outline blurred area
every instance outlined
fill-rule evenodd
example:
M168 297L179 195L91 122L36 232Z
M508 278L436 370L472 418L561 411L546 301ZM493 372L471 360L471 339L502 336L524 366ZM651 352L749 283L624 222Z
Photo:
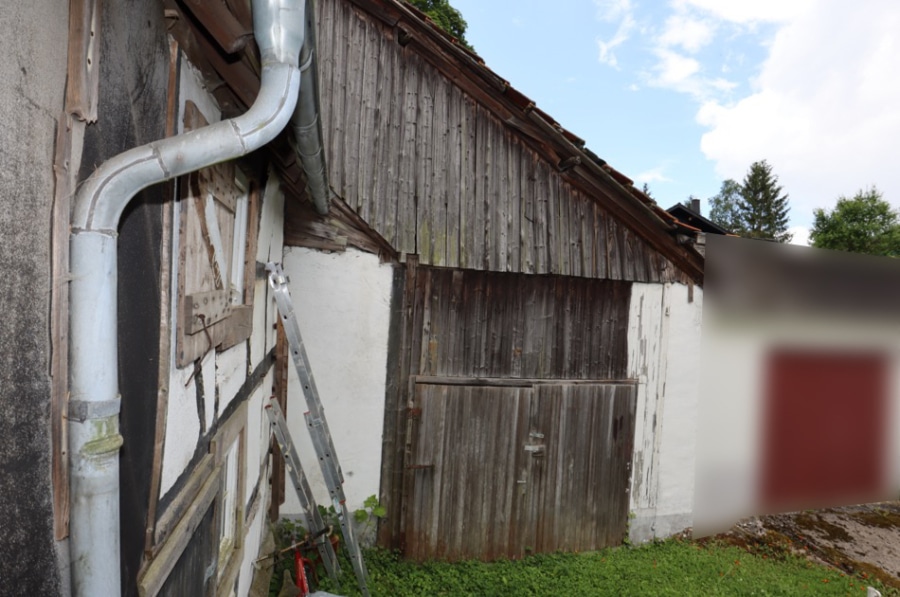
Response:
M694 532L696 537L720 532L747 516L897 499L900 489L900 261L710 234L707 240L699 410Z

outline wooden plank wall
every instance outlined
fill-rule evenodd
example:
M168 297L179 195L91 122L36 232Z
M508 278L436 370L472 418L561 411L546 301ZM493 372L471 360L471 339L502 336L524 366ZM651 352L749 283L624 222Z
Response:
M613 218L592 199L563 179L555 165L546 161L522 141L518 133L502 123L414 51L397 43L394 31L343 0L317 1L319 68L322 119L330 181L337 194L398 252L418 255L420 264L481 270L577 276L651 282L679 280L683 277L671 262Z
M412 358L417 361L416 373L421 376L451 376L509 378L621 380L627 377L627 338L631 282L555 276L533 276L419 267L416 273L416 304L422 311L421 335L420 350Z

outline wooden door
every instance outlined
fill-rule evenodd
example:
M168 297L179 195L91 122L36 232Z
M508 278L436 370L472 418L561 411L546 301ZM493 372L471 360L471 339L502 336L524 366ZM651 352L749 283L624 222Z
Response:
M636 393L634 384L547 383L539 382L512 386L502 381L495 385L414 384L417 416L408 475L406 556L416 559L516 558L534 552L590 550L621 543L625 534Z

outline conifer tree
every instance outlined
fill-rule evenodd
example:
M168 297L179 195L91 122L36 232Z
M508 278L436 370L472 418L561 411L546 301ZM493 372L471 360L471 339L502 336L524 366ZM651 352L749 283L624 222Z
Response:
M788 196L779 184L777 176L772 173L772 167L763 159L752 164L741 185L740 197L738 204L743 226L739 234L750 238L765 239L785 243L791 241L792 235L787 232L788 222Z

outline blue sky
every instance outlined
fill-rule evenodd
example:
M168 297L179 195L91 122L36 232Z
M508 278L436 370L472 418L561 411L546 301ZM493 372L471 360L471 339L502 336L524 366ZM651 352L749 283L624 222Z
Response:
M797 242L804 242L816 207L831 208L840 195L852 196L859 189L875 184L895 207L900 205L900 168L897 163L900 130L900 4L892 0L867 0L852 6L842 0L518 0L450 0L468 22L467 38L488 65L572 132L585 139L588 147L639 184L647 182L656 201L665 208L694 194L705 201L717 192L725 177L740 181L753 161L767 158L791 200L791 220Z

